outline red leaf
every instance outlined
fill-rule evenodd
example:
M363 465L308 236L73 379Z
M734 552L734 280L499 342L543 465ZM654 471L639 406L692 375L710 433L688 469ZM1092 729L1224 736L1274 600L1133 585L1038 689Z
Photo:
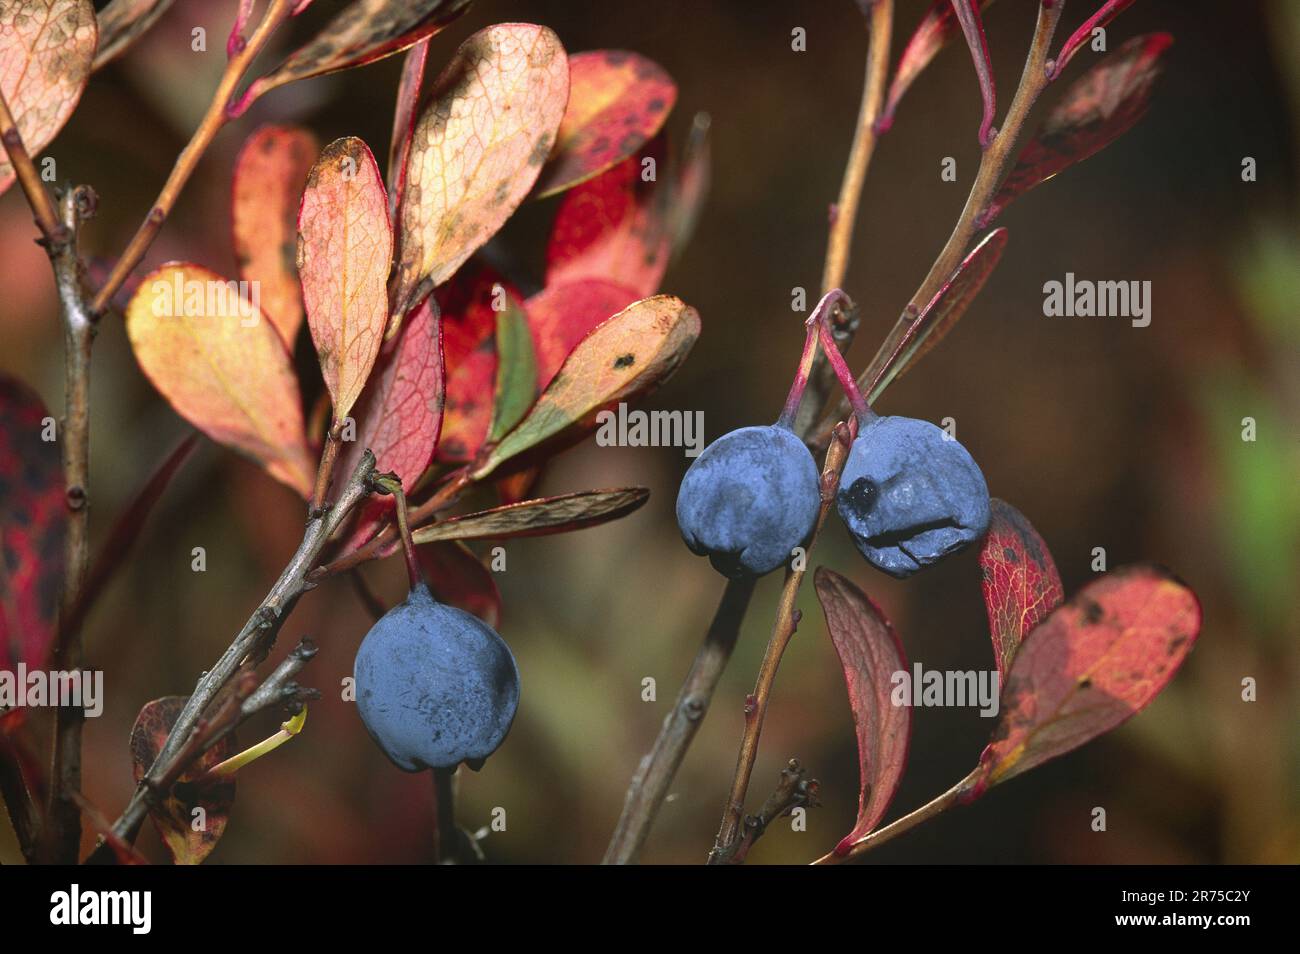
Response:
M1100 151L1135 125L1146 112L1154 81L1161 69L1160 57L1174 41L1168 33L1155 33L1133 38L1087 73L1068 90L1060 104L1050 113L1038 135L1022 151L1016 163L980 220L981 227L994 220L1014 199L1074 164Z
M1115 16L1132 4L1133 0L1106 0L1102 7L1096 12L1071 35L1063 45L1061 52L1055 60L1048 64L1049 79L1055 80L1063 71L1080 47L1091 39L1094 30L1105 27Z
M895 72L878 125L879 130L887 130L892 123L898 103L919 74L926 68L938 53L958 31L960 27L954 12L952 0L935 0L920 22L904 49ZM993 0L981 0L980 9L986 9Z
M589 279L576 282L549 286L524 302L533 336L539 390L546 387L577 344L596 326L637 300L640 296L632 290L611 282L598 279Z
M295 126L266 125L255 131L245 142L236 160L232 191L232 229L234 248L240 279L258 283L262 308L291 351L303 318L303 307L296 265L297 217L307 177L320 147L312 132Z
M979 556L982 573L982 586L996 661L1000 676L1005 681L1007 672L1023 639L1045 616L1059 605L1063 598L1063 586L1051 554L1044 540L1020 512L1003 501L994 498L990 501L991 517L990 526Z
M857 735L861 783L857 821L852 832L835 847L835 854L843 856L877 826L894 796L906 764L911 728L911 706L895 704L891 697L894 673L907 673L906 657L901 643L881 610L849 580L821 566L815 571L815 585L844 674Z
M358 405L356 439L347 445L335 470L337 480L345 480L353 473L365 448L376 454L376 472L394 472L401 479L404 489L409 491L431 463L441 429L444 396L441 327L436 305L427 299L410 314L396 340L391 341ZM354 538L367 539L395 505L390 496L371 496L354 531Z
M678 94L671 78L658 64L633 52L600 50L570 56L570 94L550 160L541 173L535 190L539 197L552 195L588 180L639 151L649 138L659 132Z
M663 136L656 137L640 155L633 156L569 192L559 206L547 248L546 286L588 279L602 279L629 287L640 298L656 293L669 260L670 236L667 220L672 189L660 186L666 152ZM643 176L644 158L654 159L655 179L647 182Z
M493 574L467 546L459 542L446 542L425 545L418 548L417 555L435 598L473 614L495 629L499 628L502 600Z
M65 571L64 544L66 525L65 489L58 442L42 439L48 414L40 399L22 383L0 374L0 669L16 673L20 662L31 668L43 668L56 632L56 620Z
M473 458L486 439L492 418L498 361L495 339L497 312L493 309L494 290L500 288L508 298L520 299L518 292L488 266L462 270L449 284L434 293L442 313L443 354L446 369L445 408L437 459L446 462L466 462Z
M401 196L405 186L406 164L415 127L416 112L422 92L429 42L427 38L414 45L406 54L398 88L388 162L387 182L389 193L390 221L396 226Z
M969 801L980 796L987 788L1076 748L1121 724L1149 704L1171 679L1191 649L1201 627L1201 607L1192 591L1160 567L1138 565L1118 569L1088 584L1029 634L1016 655L1002 693L1000 722L963 799Z

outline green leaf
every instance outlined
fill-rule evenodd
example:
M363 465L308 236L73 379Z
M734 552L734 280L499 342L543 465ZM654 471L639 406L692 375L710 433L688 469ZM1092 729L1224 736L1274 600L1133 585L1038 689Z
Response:
M506 295L507 307L496 315L496 335L498 358L496 393L488 441L495 444L518 424L537 397L537 373L533 342L527 316L514 299Z

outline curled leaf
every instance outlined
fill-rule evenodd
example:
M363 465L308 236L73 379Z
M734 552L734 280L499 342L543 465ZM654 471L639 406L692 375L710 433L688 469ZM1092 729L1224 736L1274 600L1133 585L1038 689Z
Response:
M1059 55L1048 64L1049 77L1054 80L1059 76L1079 49L1092 39L1096 30L1103 29L1118 14L1132 4L1133 0L1106 0L1106 2L1066 40Z
M544 442L586 431L592 426L599 411L633 395L648 391L670 376L683 361L700 333L700 318L695 310L673 296L654 296L632 304L594 329L573 351L524 419L474 469L475 480L485 477L506 461Z
M245 454L305 497L310 495L316 472L305 439L298 384L282 340L267 319L239 292L239 286L194 263L169 263L143 278L126 309L126 328L135 356L146 376L182 417L219 443Z
M1120 568L1095 580L1054 611L1026 637L1014 659L1002 693L1000 722L964 795L966 801L979 797L987 788L1074 749L1121 724L1149 704L1168 683L1191 650L1200 628L1201 609L1193 592L1163 569L1145 564Z
M568 62L558 37L546 27L524 24L502 24L479 31L463 43L430 92L431 102L417 123L407 164L405 192L401 200L401 228L394 300L397 305L390 334L410 305L446 280L503 225L532 187L554 142L568 95Z
M860 772L860 794L857 820L852 832L835 847L835 854L843 856L879 824L895 794L907 760L911 727L911 705L896 704L892 698L895 673L908 673L904 649L882 610L848 579L821 566L815 571L815 586L844 674L857 735Z
M550 382L565 360L582 339L602 322L621 311L639 298L634 291L618 284L600 279L588 279L580 281L548 286L527 300L525 305L533 336L538 384L543 388Z
M1052 556L1044 540L1020 512L1004 501L994 498L990 500L991 521L979 557L982 574L982 588L998 672L1004 680L1023 638L1063 600L1063 586Z
M237 744L233 731L203 753L180 777L150 815L175 864L199 864L212 852L225 830L236 793L236 784L233 778L197 782L209 769L235 754ZM139 784L161 751L167 736L188 699L184 696L167 696L148 703L141 709L132 728L130 739L130 750L135 781ZM194 824L201 818L203 825Z
M392 234L384 188L377 165L364 141L348 136L327 145L310 171L299 214L297 263L309 325L327 388L333 402L335 423L342 422L361 393L379 353L388 316L386 284L392 258Z
M671 78L657 63L635 53L616 50L601 50L575 54L570 59L570 94L551 157L536 184L538 197L551 196L591 178L637 152L662 127L676 99L676 87Z
M1048 116L1037 136L1024 147L1012 169L980 219L981 226L992 222L1014 199L1069 167L1097 153L1133 127L1146 112L1155 80L1161 69L1161 57L1174 41L1168 33L1154 33L1133 38L1090 70L1067 90L1062 100Z
M97 24L91 0L5 0L0 3L0 86L28 152L35 157L54 139L76 107L89 75L97 43ZM0 149L0 194L14 182L14 171L4 151Z
M416 553L432 593L437 600L457 607L473 614L495 629L499 628L502 608L502 599L493 574L469 548L460 542L444 542L422 546Z
M174 0L112 0L97 14L99 40L93 63L93 69L98 70L116 58L150 28L153 24L172 4Z
M992 124L996 111L995 83L985 35L978 7L974 0L952 0L952 5L967 42L977 74L983 107L983 112L979 133L980 146L987 146L992 136Z
M320 149L316 138L309 130L289 125L265 125L247 138L235 162L232 193L232 230L235 254L240 278L258 284L261 307L291 351L303 318L303 307L296 262L297 222L299 209L308 174Z
M887 129L892 123L898 103L914 81L960 28L951 0L933 0L932 5L922 19L903 50L887 95L879 124L881 128ZM993 0L981 0L979 10L986 9Z
M871 382L867 394L868 401L875 401L896 377L900 377L943 339L965 312L981 290L999 261L1007 240L1007 229L999 228L986 235L967 256L919 315L909 321L906 314L901 318L876 354L867 372L867 380Z
M266 92L288 83L366 64L402 51L420 40L434 35L467 10L472 0L352 0L308 43L291 54L281 65L252 84L235 111L241 114L254 101Z
M414 530L412 535L415 542L420 544L438 541L511 538L563 533L585 528L617 519L634 511L644 504L649 495L648 489L636 487L616 490L595 490L525 501L450 519Z
M43 668L54 640L65 569L64 543L67 523L64 480L54 421L37 395L19 381L0 374L0 671L17 674L20 663L33 670Z

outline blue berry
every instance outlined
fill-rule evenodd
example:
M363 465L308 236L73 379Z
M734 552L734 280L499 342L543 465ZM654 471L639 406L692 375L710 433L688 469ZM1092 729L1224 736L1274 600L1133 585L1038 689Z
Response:
M501 744L513 720L519 699L519 674L510 648L492 628L466 611L437 602L423 583L413 587L407 599L384 615L364 637L354 663L357 707L367 730L391 760L406 772L428 768L451 769L463 761L476 769Z
M904 578L981 538L987 530L990 517L988 489L981 471L965 448L929 421L893 416L873 418L861 431L854 442L841 477L836 506L858 549L872 565L895 577Z
M726 434L706 448L692 464L681 483L675 509L683 538L693 553L708 555L714 568L729 578L764 575L789 560L793 549L805 541L813 529L820 502L818 470L809 450L791 430L780 425L745 427Z

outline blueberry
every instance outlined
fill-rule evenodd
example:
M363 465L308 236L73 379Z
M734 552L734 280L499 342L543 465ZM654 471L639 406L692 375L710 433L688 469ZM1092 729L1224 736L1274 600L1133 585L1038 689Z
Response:
M680 487L675 510L683 538L692 552L708 556L717 571L731 578L762 575L787 562L793 549L805 541L813 529L820 503L818 470L810 451L790 429L779 425L746 427L730 432L708 446L689 468Z
M836 506L858 548L871 564L895 577L904 578L981 538L986 533L990 517L988 489L981 471L965 448L929 421L893 416L872 418L855 439L841 477Z
M463 761L476 769L501 744L514 718L519 698L519 674L510 648L492 628L466 611L437 602L423 583L413 586L407 600L386 613L363 638L354 667L358 711L368 731L391 760L402 770L451 769Z

